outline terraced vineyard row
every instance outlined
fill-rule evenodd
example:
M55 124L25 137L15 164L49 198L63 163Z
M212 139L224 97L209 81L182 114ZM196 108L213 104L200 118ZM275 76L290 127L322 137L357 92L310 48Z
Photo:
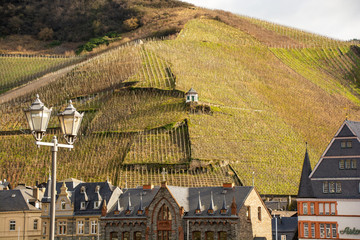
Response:
M55 71L69 65L74 64L81 61L82 57L64 57L26 56L0 56L0 94L15 87L19 86L39 77L47 73Z
M72 99L77 110L86 112L79 139L75 146L75 150L70 152L64 151L59 152L59 178L75 177L87 181L99 181L107 178L116 184L134 186L150 181L159 182L161 168L146 168L150 165L167 164L168 177L173 179L171 184L197 186L202 184L213 185L228 179L226 172L209 171L195 175L189 170L171 172L174 167L180 164L187 165L198 161L201 166L232 165L245 185L251 185L254 176L256 188L263 194L296 194L306 141L312 162L315 163L348 111L355 116L360 113L358 99L355 86L358 80L359 59L356 48L340 43L335 47L290 49L270 48L247 33L215 20L199 19L188 22L184 29L175 40L155 41L124 46L94 58L57 81L9 103L0 105L0 138L2 143L0 147L0 176L15 182L45 180L49 165L49 150L36 148L30 135L20 135L26 127L25 119L21 110L31 104L37 91L41 94L40 98L48 106L54 106L54 114L66 106L66 100ZM188 112L183 94L192 87L199 93L200 108L210 106L210 110ZM57 120L54 116L49 124L54 133L58 134ZM132 165L145 166L146 171L125 167Z

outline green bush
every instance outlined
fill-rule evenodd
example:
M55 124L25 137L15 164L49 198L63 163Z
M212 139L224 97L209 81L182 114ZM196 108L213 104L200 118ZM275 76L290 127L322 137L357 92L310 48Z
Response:
M82 45L80 45L76 51L77 56L78 55L82 53L83 51L90 52L95 48L103 44L110 45L108 44L116 40L120 40L121 38L120 34L119 34L115 32L110 32L106 34L104 35L106 36L94 38L91 39L86 43Z

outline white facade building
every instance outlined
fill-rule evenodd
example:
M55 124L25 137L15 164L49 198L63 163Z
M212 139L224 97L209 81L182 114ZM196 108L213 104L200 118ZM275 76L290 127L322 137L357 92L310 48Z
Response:
M310 160L306 151L301 177L297 201L298 206L298 233L299 239L347 239L351 240L360 239L360 169L356 166L360 166L360 122L346 121L342 125L332 140L313 170L311 170Z
M198 102L198 94L192 87L185 95L186 99L186 103L193 102Z

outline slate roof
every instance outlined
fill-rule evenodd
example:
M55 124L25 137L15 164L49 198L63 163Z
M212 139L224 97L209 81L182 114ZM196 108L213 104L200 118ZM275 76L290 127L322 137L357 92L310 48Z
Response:
M140 193L142 196L142 204L144 209L149 205L155 196L158 192L160 188L161 187L157 186L152 189L146 190L145 189L144 191L142 187L127 189L123 189L123 193L121 194L119 198L120 212L118 215L114 214L114 211L117 210L117 202L112 206L107 206L111 208L108 212L107 217L128 218L134 217L138 218L141 217L145 217L145 214L141 215L137 215L137 212L140 207ZM132 210L129 215L125 215L125 211L128 206L128 203L129 195L130 193L131 206L131 210Z
M186 95L191 94L198 94L192 87L186 94Z
M309 177L312 171L311 169L311 165L307 149L306 150L306 151L303 164L301 176L298 193L298 196L296 197L304 198L309 197L313 197L314 195L311 181Z
M193 188L173 186L167 186L169 191L179 205L179 206L184 208L185 213L185 217L218 217L231 216L231 210L230 206L233 198L235 196L238 211L240 210L253 187L245 187L241 186L232 188L214 187L207 187ZM149 206L155 196L161 187L157 186L150 190L143 190L143 187L122 190L125 191L120 196L120 214L116 215L114 212L117 208L117 202L112 206L106 217L117 218L129 218L134 217L138 218L142 216L136 215L140 205L140 193L143 197L142 203L144 209ZM199 191L202 205L201 214L194 214L198 204ZM129 215L125 214L128 203L128 196L129 192L131 201L132 211ZM225 214L220 214L220 210L223 206L224 200L224 195L226 202L228 212ZM211 205L211 191L213 195L213 206L214 214L209 215L207 211Z
M56 183L56 190L57 194L58 194L61 192L61 188L64 181L66 186L68 188L67 191L69 195L70 200L73 201L72 196L75 188L78 184L82 182L82 181L75 179L66 179L66 180L59 182ZM49 179L45 190L44 195L41 201L41 202L46 203L50 203L51 189L51 180ZM57 199L58 197L58 195L56 197Z
M0 212L15 211L37 210L39 210L39 209L32 205L29 200L33 200L34 199L32 195L32 189L18 189L14 190L4 190L0 191Z
M74 215L91 215L95 214L99 215L101 214L101 210L103 203L103 199L108 203L114 191L117 187L113 186L113 185L106 181L106 182L83 183L78 184L74 190L73 196L74 208ZM84 197L85 193L81 193L81 188L85 186L86 197L87 195L86 208L83 210L80 209L81 202L85 201ZM101 203L99 208L95 208L94 203L99 200L99 194L101 197ZM100 188L98 194L95 190L98 185Z
M347 120L345 121L346 123L352 131L357 137L360 137L360 122L355 121L351 121Z
M277 218L277 228L278 232L294 232L294 235L298 227L298 217L284 217L280 218ZM275 231L275 218L272 218L272 230Z

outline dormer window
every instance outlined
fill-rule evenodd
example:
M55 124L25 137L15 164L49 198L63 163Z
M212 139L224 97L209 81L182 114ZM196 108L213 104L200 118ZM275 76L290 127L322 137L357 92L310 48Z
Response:
M80 190L80 193L85 193L85 189L86 191L85 186L82 186Z
M61 209L64 210L66 209L66 204L64 200L62 200L61 203Z
M94 209L99 209L100 207L100 201L95 201L94 204Z
M99 193L100 187L98 184L95 189L95 193Z
M81 202L80 206L80 210L85 210L86 206L86 203L85 202Z
M341 141L341 148L352 148L352 141L350 140L346 140L348 141Z

